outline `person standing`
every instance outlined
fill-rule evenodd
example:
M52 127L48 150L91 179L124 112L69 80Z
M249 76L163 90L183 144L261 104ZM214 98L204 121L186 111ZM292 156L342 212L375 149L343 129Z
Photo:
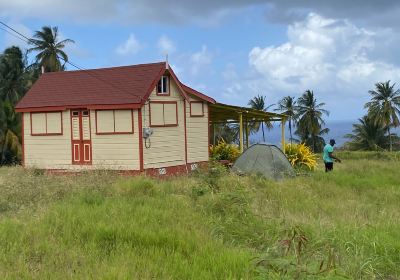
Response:
M328 172L333 170L333 168L334 160L335 160L340 163L341 161L339 158L333 155L334 148L333 147L335 144L336 143L334 139L330 139L329 144L326 144L323 150L323 160L325 164L325 172Z

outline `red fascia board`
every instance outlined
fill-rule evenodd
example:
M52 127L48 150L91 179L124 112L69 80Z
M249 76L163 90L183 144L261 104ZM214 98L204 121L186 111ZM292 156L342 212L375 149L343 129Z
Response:
M210 103L214 104L217 102L214 99L202 93L201 93L186 85L182 84L183 88L185 89L187 93L191 94L201 99Z
M179 80L170 66L169 65L168 69L167 69L170 74L173 78L176 83L182 94L186 100L189 100L188 96L181 86L182 84Z
M138 109L142 107L142 105L140 104L119 104L111 105L113 104L107 105L87 105L84 104L80 105L74 105L68 106L70 105L60 106L39 107L25 108L16 108L15 111L18 112L44 112L59 111L63 111L67 109L76 109L85 108L94 110L98 110L105 109L103 110L116 109Z
M181 85L182 84L176 76L171 67L168 64L168 68L163 68L159 73L153 82L148 90L147 94L145 96L142 101L142 106L147 101L152 92L155 88L157 84L160 79L166 72L170 74L170 75L174 80L177 86L184 98L184 99L189 100L188 97L188 96L184 90L183 89Z
M162 68L151 84L149 89L148 90L146 94L141 101L141 105L143 106L146 102L151 94L153 90L156 86L161 77L163 76L165 72L165 68Z

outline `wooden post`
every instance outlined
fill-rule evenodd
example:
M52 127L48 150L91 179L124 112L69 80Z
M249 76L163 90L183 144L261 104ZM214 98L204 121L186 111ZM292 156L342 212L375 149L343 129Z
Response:
M214 146L216 144L215 133L216 135L215 130L215 123L212 123L212 137L213 139L212 140Z
M281 122L282 136L282 151L285 152L285 120L286 122L285 118L282 118Z
M239 143L240 151L242 154L244 150L243 143L243 120L242 113L239 113Z
M249 130L248 123L246 120L245 125L246 141L246 149L250 148L249 147Z

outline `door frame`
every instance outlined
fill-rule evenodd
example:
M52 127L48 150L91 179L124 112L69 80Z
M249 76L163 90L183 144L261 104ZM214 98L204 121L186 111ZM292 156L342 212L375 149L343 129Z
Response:
M92 151L92 142L91 119L91 113L89 109L85 108L77 108L75 109L70 109L70 119L71 141L71 160L73 165L92 165L92 160L93 156ZM73 112L77 111L79 112L79 134L80 140L73 140L73 125L72 120L73 116ZM89 140L83 140L83 114L84 110L88 112L89 126ZM78 146L79 152L79 161L75 161L76 146ZM89 146L88 153L90 157L90 160L85 160L85 155L87 155L86 150L86 146Z

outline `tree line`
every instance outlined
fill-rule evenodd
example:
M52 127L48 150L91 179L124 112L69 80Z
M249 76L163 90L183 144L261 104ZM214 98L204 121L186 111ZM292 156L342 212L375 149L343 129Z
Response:
M286 96L279 100L274 110L286 115L289 132L289 139L290 143L297 142L305 143L307 146L311 147L314 152L318 152L322 150L325 143L323 135L329 132L329 129L325 127L325 123L324 116L328 116L329 112L325 109L324 110L325 103L319 103L316 98L314 92L311 90L307 90L298 98L291 96ZM274 104L266 106L266 96L258 95L249 101L248 105L254 109L265 111L276 105ZM256 133L260 129L259 125L252 124L250 127L250 133ZM261 127L263 135L263 141L265 142L264 124L261 122ZM273 127L268 121L265 127L269 129ZM298 138L293 137L294 133Z
M399 116L400 112L400 90L395 88L395 84L388 81L375 83L375 89L368 92L372 99L363 106L367 110L367 114L359 119L359 123L353 124L353 128L352 133L345 135L350 141L345 144L345 148L352 150L372 150L374 151L385 150L400 150L400 139L396 133L392 133L392 129L400 126ZM308 146L315 152L321 152L325 143L323 136L329 132L329 128L325 128L325 122L324 117L329 116L329 112L324 109L325 103L319 103L316 98L312 90L307 90L298 98L291 96L286 96L279 100L274 111L277 111L287 116L287 121L290 137L290 143L297 142L305 143ZM266 106L266 96L258 95L250 100L248 105L257 110L266 111L275 105ZM256 133L262 128L263 142L265 138L264 126L268 129L272 128L271 124L267 122L265 123L251 124L250 129L250 133ZM293 129L295 128L294 134L299 138L293 138Z
M41 72L52 72L65 70L65 65L68 60L68 56L63 50L66 44L73 42L71 39L60 40L57 27L44 26L41 30L35 32L33 38L27 42L31 47L25 52L16 46L12 46L5 49L0 55L0 165L9 164L15 164L20 162L22 156L21 137L21 127L22 123L21 118L21 114L16 113L14 108L17 103L26 93L38 78ZM32 52L36 53L33 63L28 63L28 53Z

